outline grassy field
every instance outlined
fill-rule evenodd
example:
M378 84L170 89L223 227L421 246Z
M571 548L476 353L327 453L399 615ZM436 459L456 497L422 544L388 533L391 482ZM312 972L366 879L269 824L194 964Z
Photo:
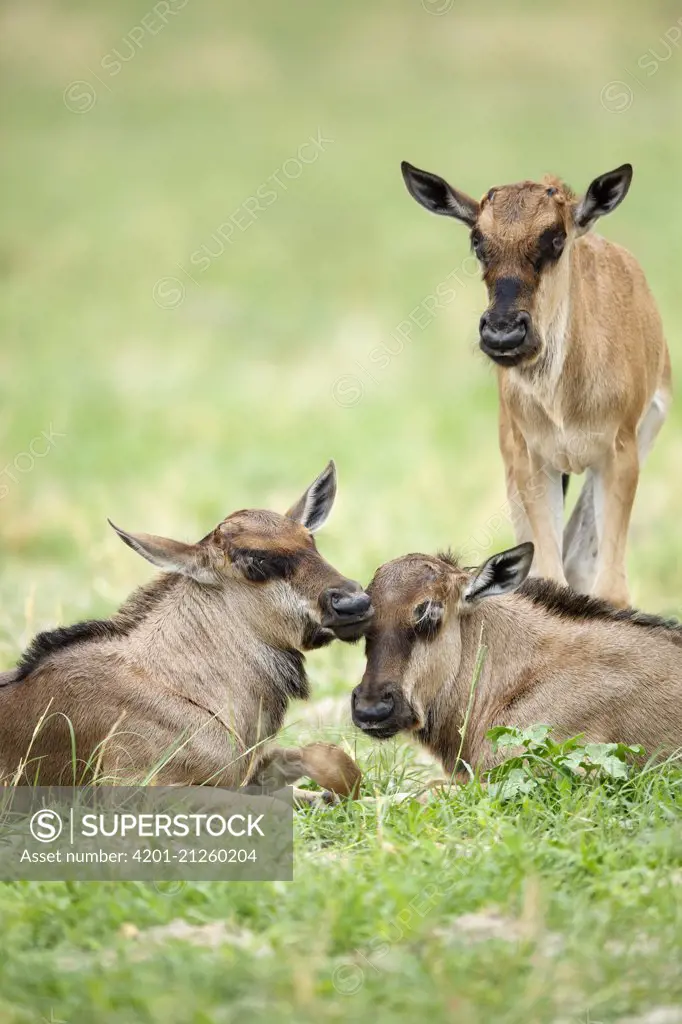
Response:
M0 598L0 667L9 666L37 628L109 613L148 572L106 526L106 515L125 527L197 540L229 511L249 505L284 509L332 456L338 461L340 499L319 547L343 572L366 581L380 562L409 550L478 547L483 555L511 541L511 526L489 527L504 501L493 373L475 347L483 288L471 271L464 229L426 215L407 197L398 168L402 157L442 174L474 195L495 184L557 171L577 189L627 159L636 167L632 193L602 231L638 254L661 307L675 367L682 356L682 292L679 285L682 53L677 47L679 9L667 2L552 5L403 0L322 4L180 0L166 4L6 0L0 9L4 142L0 156L3 220L0 236ZM505 806L478 789L381 809L357 806L298 816L295 883L184 886L169 892L146 885L22 884L0 886L0 1022L188 1022L365 1020L527 1024L633 1021L661 1024L682 1020L680 971L682 856L678 773L652 771L622 787L548 785ZM635 601L652 612L681 612L678 481L682 444L682 405L677 403L646 467L632 525L629 565ZM309 668L322 725L294 707L286 739L323 734L356 746L355 732L342 720L328 727L324 715L361 677L362 649L337 646L310 656ZM430 771L402 741L380 748L357 745L368 794L413 787ZM426 301L446 278L453 297L438 310ZM165 928L178 918L197 928L181 941Z

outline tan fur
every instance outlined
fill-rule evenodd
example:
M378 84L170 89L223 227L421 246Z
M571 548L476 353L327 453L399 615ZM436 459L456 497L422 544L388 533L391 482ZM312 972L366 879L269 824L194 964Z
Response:
M517 539L531 537L536 545L536 573L565 582L560 521L551 508L551 489L557 501L558 481L550 473L578 473L595 466L601 475L604 489L603 536L592 592L626 607L629 602L625 565L627 534L639 473L637 431L657 392L666 407L670 398L670 363L657 309L639 265L625 249L593 234L578 237L572 222L570 197L562 189L550 198L544 188L527 184L520 188L496 190L494 201L483 208L478 222L489 235L503 240L506 256L495 273L520 273L518 254L527 238L533 238L556 220L564 224L568 235L566 250L556 266L546 270L531 300L525 304L545 345L534 360L513 368L498 368L501 431L506 435L500 444L507 474L509 499L520 496L527 523L519 527ZM503 215L506 192L519 198L530 192L533 200L517 210L516 220ZM501 215L492 211L502 205ZM494 277L486 282L494 288Z
M95 774L100 780L240 786L257 771L267 743L281 727L289 699L308 697L302 651L331 642L338 627L325 602L330 592L364 596L359 585L342 576L318 554L311 532L301 522L267 511L242 511L230 516L196 546L148 536L121 534L128 544L158 564L177 563L178 571L164 574L135 594L109 622L96 624L92 635L49 647L50 633L36 639L38 652L22 675L22 665L0 676L0 777L2 781L49 785L89 781ZM252 549L295 558L286 577L254 580L245 574L244 560ZM341 792L340 776L349 761L340 751L324 784ZM318 777L324 775L320 749L303 755L302 767L313 766ZM345 639L357 638L365 628L360 621L352 638L344 621ZM330 469L323 482L333 501Z
M262 786L273 789L297 780L303 776L307 776L333 794L345 798L358 796L362 775L355 761L336 745L324 742L318 742L299 748L280 748L273 752L268 752L249 778L248 784Z
M616 207L626 193L633 170L626 165L595 180L582 200L556 177L493 188L478 202L448 185L444 180L404 163L402 172L411 195L429 210L464 221L472 231L472 241L481 261L490 302L483 318L514 334L513 317L529 317L526 342L508 355L491 349L482 324L481 345L498 364L500 443L517 540L533 539L536 548L535 571L586 593L594 593L624 607L629 603L625 563L628 528L641 464L665 418L671 396L670 360L658 311L640 266L628 251L588 231L598 218ZM589 471L579 506L564 534L561 475ZM566 237L558 258L551 250L553 233ZM588 201L599 192L603 201L598 207ZM550 250L542 256L543 232Z
M395 701L396 727L412 730L451 774L457 767L457 753L473 768L489 769L498 761L484 735L497 725L524 727L541 722L554 726L556 736L564 739L583 732L586 742L620 742L643 745L649 755L667 754L682 748L682 629L636 613L617 619L615 608L549 584L556 610L536 596L548 584L531 579L516 592L468 604L463 595L474 574L440 558L412 554L379 568L370 588L376 615L368 641L367 670L354 695L354 707L369 708L390 691ZM442 603L442 624L433 639L418 639L412 634L416 606L429 598ZM469 723L462 743L461 734L480 647L485 648L483 665L474 694Z

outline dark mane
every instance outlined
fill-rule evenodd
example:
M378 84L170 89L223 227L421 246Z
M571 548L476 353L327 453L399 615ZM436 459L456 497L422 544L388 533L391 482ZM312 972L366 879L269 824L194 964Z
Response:
M135 590L112 618L103 620L89 620L37 634L19 660L16 667L16 682L22 681L54 653L68 647L91 642L111 640L129 635L173 587L178 577L172 574L166 574Z
M278 668L279 675L273 677L272 683L275 688L283 694L283 713L285 713L289 697L305 700L309 699L310 692L305 665L305 659L303 654L297 650L291 649L277 652Z
M29 675L53 653L66 647L97 640L105 640L125 635L124 630L111 618L110 620L89 620L37 634L21 657L17 664L17 672L16 681L21 681Z
M528 578L516 592L550 612L561 617L582 620L602 620L627 623L633 626L663 633L675 643L682 645L682 625L677 619L661 617L645 613L633 608L619 609L604 600L579 594L548 579Z
M461 568L460 560L456 554L449 548L446 550L438 551L436 557L440 560L451 566L452 568L457 569Z

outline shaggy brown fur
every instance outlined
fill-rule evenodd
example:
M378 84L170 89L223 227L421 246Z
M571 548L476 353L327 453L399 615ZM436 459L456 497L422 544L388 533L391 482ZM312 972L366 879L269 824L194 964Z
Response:
M264 762L276 766L280 753L266 750L266 743L281 727L289 700L309 696L302 652L329 643L336 637L352 641L362 635L371 617L371 603L358 584L342 576L318 554L312 534L328 516L335 494L335 471L332 463L285 515L259 510L234 512L196 545L117 530L126 544L166 572L134 593L110 620L92 621L39 634L13 670L0 674L0 777L5 781L50 785L89 781L94 775L108 781L234 785L257 779ZM311 764L324 779L319 750L307 755L299 751L282 754L281 776L291 782L292 765ZM338 764L330 754L328 774L334 782L346 763L340 751Z
M524 727L537 723L551 724L561 739L583 733L589 742L616 741L643 745L649 754L667 754L682 747L682 627L676 622L578 595L552 581L525 579L532 561L532 545L526 544L488 560L479 570L462 569L453 559L411 554L379 568L368 590L375 606L375 618L367 638L367 669L353 697L353 720L370 735L384 739L403 729L412 730L450 773L454 771L475 667L481 645L486 651L461 752L464 762L487 770L497 762L485 733L496 725Z

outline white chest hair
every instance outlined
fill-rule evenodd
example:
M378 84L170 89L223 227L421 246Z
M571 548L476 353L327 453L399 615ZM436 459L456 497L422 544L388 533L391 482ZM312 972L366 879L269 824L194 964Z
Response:
M558 307L555 314L545 329L539 328L542 332L545 350L536 372L530 375L512 370L515 384L529 403L539 405L547 417L560 428L563 423L561 377L566 356L569 305L567 297Z
M554 316L543 332L545 352L533 375L511 370L514 386L520 398L524 414L523 432L530 447L540 455L545 462L564 473L581 473L598 459L612 439L610 432L596 432L583 423L567 421L562 378L568 345L569 302L567 297L558 307Z

